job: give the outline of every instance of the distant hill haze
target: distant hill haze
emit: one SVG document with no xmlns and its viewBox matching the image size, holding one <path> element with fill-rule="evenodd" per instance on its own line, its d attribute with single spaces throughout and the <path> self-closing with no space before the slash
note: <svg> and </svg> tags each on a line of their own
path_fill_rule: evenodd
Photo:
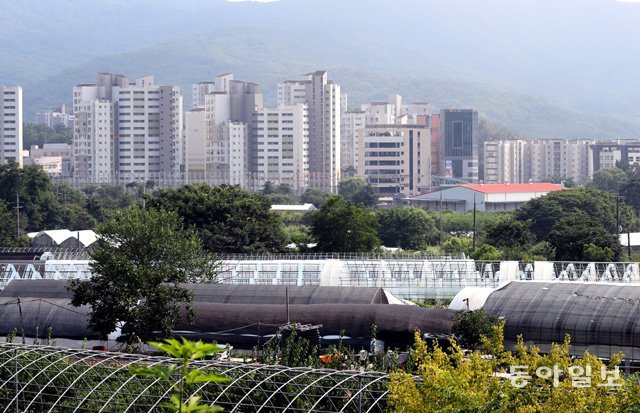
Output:
<svg viewBox="0 0 640 413">
<path fill-rule="evenodd" d="M 326 69 L 350 96 L 351 105 L 384 98 L 390 93 L 400 93 L 408 101 L 428 101 L 436 107 L 473 107 L 492 122 L 506 126 L 521 135 L 532 137 L 640 137 L 640 42 L 640 3 L 611 0 L 493 0 L 482 2 L 475 0 L 404 0 L 400 3 L 386 0 L 283 0 L 266 3 L 213 0 L 184 0 L 178 3 L 168 0 L 94 0 L 32 1 L 3 3 L 0 22 L 0 85 L 22 84 L 24 92 L 26 120 L 33 120 L 37 110 L 63 103 L 70 103 L 73 84 L 95 81 L 96 72 L 107 71 L 135 76 L 153 73 L 161 84 L 180 84 L 188 106 L 191 84 L 225 72 L 235 72 L 237 77 L 262 84 L 268 104 L 274 105 L 276 84 L 314 69 Z"/>
</svg>

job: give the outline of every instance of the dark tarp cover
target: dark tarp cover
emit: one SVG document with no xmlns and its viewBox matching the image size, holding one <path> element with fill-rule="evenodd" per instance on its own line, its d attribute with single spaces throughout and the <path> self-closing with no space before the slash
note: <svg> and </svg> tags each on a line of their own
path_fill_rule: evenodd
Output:
<svg viewBox="0 0 640 413">
<path fill-rule="evenodd" d="M 512 282 L 489 295 L 482 309 L 505 319 L 505 339 L 514 342 L 521 333 L 525 341 L 531 341 L 537 344 L 544 343 L 562 343 L 566 334 L 570 335 L 572 346 L 577 346 L 584 349 L 589 348 L 591 353 L 606 357 L 620 350 L 628 357 L 635 359 L 640 358 L 640 286 L 625 284 L 609 284 L 573 282 L 546 282 Z"/>
<path fill-rule="evenodd" d="M 319 304 L 332 303 L 355 304 L 388 304 L 387 296 L 382 288 L 370 287 L 335 287 L 301 286 L 245 285 L 215 284 L 182 284 L 194 292 L 194 302 L 224 303 L 239 304 L 285 304 L 286 287 L 289 291 L 289 304 Z M 1 293 L 1 297 L 72 298 L 72 293 L 66 290 L 67 280 L 46 280 L 12 280 Z"/>
<path fill-rule="evenodd" d="M 415 306 L 395 305 L 319 304 L 314 305 L 289 305 L 290 322 L 295 323 L 317 325 L 322 325 L 320 332 L 321 336 L 339 335 L 342 330 L 347 337 L 369 339 L 371 335 L 371 328 L 375 323 L 378 338 L 390 343 L 412 344 L 415 329 L 434 335 L 449 334 L 451 330 L 454 311 L 446 309 L 428 309 Z M 286 324 L 286 310 L 284 305 L 252 305 L 193 303 L 197 315 L 193 325 L 185 320 L 177 326 L 175 330 L 205 333 L 225 332 L 232 330 L 239 334 L 263 335 L 274 333 L 280 325 Z"/>
<path fill-rule="evenodd" d="M 52 337 L 74 339 L 81 340 L 85 338 L 90 339 L 99 339 L 98 334 L 92 332 L 87 328 L 89 306 L 73 307 L 68 299 L 21 298 L 18 306 L 18 298 L 9 298 L 0 298 L 0 335 L 5 336 L 11 333 L 15 328 L 18 336 L 22 335 L 23 327 L 25 336 L 47 338 L 47 329 L 51 328 Z"/>
</svg>

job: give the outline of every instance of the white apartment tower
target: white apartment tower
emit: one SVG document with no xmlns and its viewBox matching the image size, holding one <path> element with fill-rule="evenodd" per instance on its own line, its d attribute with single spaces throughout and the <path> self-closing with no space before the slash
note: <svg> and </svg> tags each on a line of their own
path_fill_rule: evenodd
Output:
<svg viewBox="0 0 640 413">
<path fill-rule="evenodd" d="M 302 80 L 292 81 L 287 81 L 278 85 L 278 105 L 291 105 L 306 102 L 309 115 L 309 162 L 310 186 L 323 188 L 331 192 L 336 192 L 340 176 L 341 162 L 340 158 L 341 140 L 340 130 L 341 114 L 341 99 L 340 86 L 329 80 L 326 71 L 318 71 L 305 75 Z"/>
<path fill-rule="evenodd" d="M 362 110 L 344 111 L 341 117 L 341 152 L 340 156 L 341 162 L 341 170 L 344 171 L 350 168 L 354 168 L 357 170 L 359 156 L 358 145 L 358 131 L 362 129 L 366 126 L 366 112 Z"/>
<path fill-rule="evenodd" d="M 294 105 L 282 105 L 275 109 L 264 109 L 254 113 L 254 135 L 256 140 L 251 154 L 254 171 L 251 176 L 252 177 L 251 188 L 255 190 L 262 188 L 267 181 L 277 184 L 289 184 L 294 192 L 300 194 L 308 187 L 309 181 L 308 171 L 309 167 L 308 151 L 309 135 L 308 111 L 305 103 L 299 103 Z"/>
<path fill-rule="evenodd" d="M 526 183 L 530 175 L 525 168 L 530 163 L 525 160 L 527 145 L 527 140 L 513 140 L 508 140 L 486 141 L 484 145 L 484 183 L 490 184 L 505 183 Z"/>
<path fill-rule="evenodd" d="M 215 82 L 209 81 L 204 81 L 192 85 L 192 108 L 203 108 L 205 103 L 205 96 L 209 93 L 215 91 Z"/>
<path fill-rule="evenodd" d="M 23 114 L 22 89 L 20 86 L 8 87 L 0 86 L 0 163 L 6 163 L 13 161 L 17 163 L 22 167 L 23 163 L 22 146 L 23 148 Z"/>
<path fill-rule="evenodd" d="M 172 184 L 182 179 L 184 167 L 183 116 L 182 111 L 183 103 L 178 86 L 157 86 L 152 75 L 137 79 L 135 83 L 129 83 L 125 76 L 100 73 L 96 85 L 79 85 L 74 88 L 74 112 L 76 116 L 74 135 L 74 175 L 77 179 L 95 182 L 151 180 Z"/>
<path fill-rule="evenodd" d="M 484 142 L 484 182 L 489 183 L 511 183 L 542 182 L 552 179 L 571 179 L 580 185 L 585 184 L 592 174 L 593 163 L 590 159 L 590 146 L 594 144 L 594 140 L 538 139 L 532 140 L 498 140 Z"/>
</svg>

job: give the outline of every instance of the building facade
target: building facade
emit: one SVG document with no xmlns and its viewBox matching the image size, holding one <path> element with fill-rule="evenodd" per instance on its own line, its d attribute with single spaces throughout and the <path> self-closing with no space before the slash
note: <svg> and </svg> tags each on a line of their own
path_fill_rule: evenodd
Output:
<svg viewBox="0 0 640 413">
<path fill-rule="evenodd" d="M 74 129 L 74 177 L 88 182 L 126 182 L 142 180 L 154 180 L 170 184 L 180 181 L 184 175 L 183 104 L 178 86 L 156 86 L 153 76 L 145 76 L 130 84 L 125 76 L 100 73 L 96 84 L 77 85 L 74 89 L 74 111 L 77 119 Z"/>
<path fill-rule="evenodd" d="M 50 128 L 55 128 L 61 126 L 73 129 L 74 115 L 67 113 L 65 104 L 55 108 L 48 110 L 36 112 L 36 124 L 46 126 Z"/>
<path fill-rule="evenodd" d="M 440 124 L 439 131 L 441 156 L 440 154 L 440 169 L 443 175 L 447 177 L 458 178 L 466 180 L 474 181 L 478 180 L 479 165 L 478 154 L 478 112 L 470 109 L 443 109 L 440 113 Z"/>
<path fill-rule="evenodd" d="M 287 81 L 278 85 L 278 105 L 292 105 L 306 102 L 309 115 L 309 163 L 310 185 L 332 192 L 337 192 L 338 182 L 340 181 L 341 169 L 341 95 L 340 86 L 328 79 L 327 71 L 318 71 L 305 75 L 302 80 Z"/>
<path fill-rule="evenodd" d="M 530 200 L 547 194 L 551 192 L 567 189 L 560 185 L 549 183 L 528 183 L 524 184 L 473 184 L 457 185 L 407 199 L 408 204 L 422 207 L 434 211 L 451 211 L 464 212 L 473 210 L 482 211 L 510 211 L 518 209 L 521 205 Z"/>
<path fill-rule="evenodd" d="M 0 163 L 4 164 L 13 161 L 23 167 L 23 111 L 22 88 L 19 86 L 8 87 L 0 86 Z"/>
<path fill-rule="evenodd" d="M 621 140 L 599 141 L 592 142 L 589 147 L 589 161 L 591 168 L 591 178 L 593 173 L 599 169 L 614 168 L 620 163 L 624 165 L 636 165 L 640 164 L 640 140 Z"/>
<path fill-rule="evenodd" d="M 25 164 L 37 164 L 43 166 L 43 169 L 51 174 L 65 178 L 72 177 L 73 146 L 65 143 L 45 143 L 41 149 L 38 145 L 31 145 L 29 152 L 29 157 L 24 159 Z"/>
<path fill-rule="evenodd" d="M 293 105 L 282 105 L 275 109 L 265 109 L 255 112 L 253 125 L 255 141 L 251 153 L 252 175 L 252 189 L 257 190 L 261 189 L 267 181 L 277 184 L 288 184 L 296 194 L 301 194 L 309 185 L 309 120 L 307 106 L 303 102 Z"/>
<path fill-rule="evenodd" d="M 484 175 L 483 180 L 486 184 L 509 183 L 523 183 L 527 182 L 531 174 L 526 172 L 525 167 L 531 163 L 526 161 L 527 140 L 498 140 L 496 141 L 485 141 L 484 146 L 483 160 L 484 166 Z"/>
<path fill-rule="evenodd" d="M 363 177 L 381 196 L 392 196 L 396 195 L 413 196 L 426 192 L 431 187 L 431 137 L 429 125 L 395 125 L 369 125 L 359 131 L 358 136 L 359 152 L 358 175 Z"/>
<path fill-rule="evenodd" d="M 341 152 L 340 156 L 341 162 L 341 169 L 343 172 L 350 168 L 357 169 L 359 156 L 358 143 L 358 131 L 364 128 L 366 124 L 366 112 L 362 110 L 344 111 L 341 117 Z"/>
<path fill-rule="evenodd" d="M 498 140 L 485 142 L 483 159 L 484 165 L 484 183 L 526 183 L 530 181 L 534 182 L 572 180 L 579 185 L 585 184 L 593 174 L 593 166 L 590 157 L 590 148 L 595 141 L 589 140 L 542 139 L 526 140 L 518 139 L 514 140 Z"/>
</svg>

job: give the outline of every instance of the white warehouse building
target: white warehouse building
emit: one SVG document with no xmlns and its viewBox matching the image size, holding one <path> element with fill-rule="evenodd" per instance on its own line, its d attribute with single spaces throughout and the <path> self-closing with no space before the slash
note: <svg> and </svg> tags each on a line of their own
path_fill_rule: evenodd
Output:
<svg viewBox="0 0 640 413">
<path fill-rule="evenodd" d="M 474 204 L 477 211 L 510 211 L 518 208 L 527 201 L 547 194 L 551 192 L 566 189 L 561 185 L 550 183 L 527 183 L 525 184 L 473 184 L 459 185 L 434 191 L 427 194 L 405 199 L 409 204 L 435 211 L 439 210 L 464 212 L 474 210 Z"/>
</svg>

